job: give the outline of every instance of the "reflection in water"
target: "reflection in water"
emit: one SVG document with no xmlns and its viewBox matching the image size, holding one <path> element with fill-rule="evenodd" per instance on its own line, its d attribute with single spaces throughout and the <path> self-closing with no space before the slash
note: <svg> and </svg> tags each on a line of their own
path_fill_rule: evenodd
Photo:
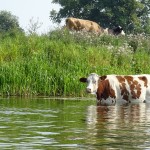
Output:
<svg viewBox="0 0 150 150">
<path fill-rule="evenodd" d="M 150 135 L 150 104 L 147 104 L 141 103 L 139 104 L 131 104 L 124 106 L 94 106 L 92 105 L 88 107 L 87 116 L 87 121 L 88 135 L 87 139 L 89 139 L 88 141 L 91 145 L 100 146 L 104 146 L 108 148 L 135 149 L 140 148 L 138 149 L 143 149 L 147 147 L 150 147 L 150 139 L 149 141 Z"/>
</svg>

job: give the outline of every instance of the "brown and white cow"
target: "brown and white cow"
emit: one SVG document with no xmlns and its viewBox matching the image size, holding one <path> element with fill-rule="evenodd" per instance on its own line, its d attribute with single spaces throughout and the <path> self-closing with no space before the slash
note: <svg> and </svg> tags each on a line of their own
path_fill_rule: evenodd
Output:
<svg viewBox="0 0 150 150">
<path fill-rule="evenodd" d="M 111 105 L 116 103 L 117 102 L 123 104 L 131 102 L 136 102 L 134 101 L 141 102 L 139 101 L 144 102 L 148 99 L 150 98 L 150 75 L 146 74 L 138 75 L 112 75 L 100 76 L 95 73 L 91 73 L 87 78 L 84 77 L 79 79 L 82 82 L 86 82 L 87 84 L 86 90 L 87 92 L 92 94 L 96 94 L 97 100 L 98 100 L 98 104 L 105 105 Z"/>
<path fill-rule="evenodd" d="M 100 26 L 95 22 L 88 20 L 81 19 L 70 17 L 66 19 L 66 27 L 71 30 L 81 31 L 84 30 L 82 31 L 94 32 L 99 33 L 101 30 Z"/>
</svg>

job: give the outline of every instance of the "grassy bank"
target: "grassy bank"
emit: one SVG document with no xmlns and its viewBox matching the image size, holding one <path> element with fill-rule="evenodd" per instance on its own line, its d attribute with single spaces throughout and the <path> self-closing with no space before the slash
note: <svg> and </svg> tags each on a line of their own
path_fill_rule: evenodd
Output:
<svg viewBox="0 0 150 150">
<path fill-rule="evenodd" d="M 68 31 L 56 30 L 44 35 L 27 35 L 18 34 L 12 37 L 12 36 L 1 37 L 0 42 L 0 95 L 39 95 L 62 96 L 83 96 L 85 93 L 84 89 L 84 85 L 79 82 L 79 78 L 87 75 L 92 72 L 95 72 L 101 75 L 110 74 L 133 74 L 150 73 L 150 37 L 143 35 L 133 35 L 122 37 L 103 36 L 99 36 L 91 34 L 83 33 L 69 33 Z"/>
</svg>

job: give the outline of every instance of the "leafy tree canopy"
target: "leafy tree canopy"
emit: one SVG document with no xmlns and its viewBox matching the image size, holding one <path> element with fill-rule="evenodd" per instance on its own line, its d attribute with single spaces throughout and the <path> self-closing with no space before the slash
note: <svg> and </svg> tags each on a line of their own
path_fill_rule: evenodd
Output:
<svg viewBox="0 0 150 150">
<path fill-rule="evenodd" d="M 18 18 L 10 13 L 11 12 L 5 11 L 0 11 L 0 32 L 2 33 L 6 33 L 14 30 L 19 31 L 23 31 L 23 29 L 21 29 L 18 22 Z"/>
<path fill-rule="evenodd" d="M 62 6 L 58 13 L 54 10 L 53 9 L 50 13 L 50 18 L 55 22 L 60 22 L 63 18 L 70 17 L 75 17 L 79 18 L 92 20 L 98 23 L 103 27 L 107 27 L 112 28 L 115 26 L 119 25 L 123 27 L 125 31 L 132 32 L 146 32 L 150 33 L 150 28 L 149 30 L 150 22 L 149 14 L 150 12 L 150 0 L 53 0 L 53 3 L 58 4 Z"/>
</svg>

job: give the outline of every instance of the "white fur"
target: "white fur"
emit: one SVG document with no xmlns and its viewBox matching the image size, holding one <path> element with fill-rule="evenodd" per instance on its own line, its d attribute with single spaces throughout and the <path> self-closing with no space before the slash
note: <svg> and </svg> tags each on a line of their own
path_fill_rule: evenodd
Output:
<svg viewBox="0 0 150 150">
<path fill-rule="evenodd" d="M 125 32 L 122 30 L 120 34 L 121 35 L 125 35 Z"/>
<path fill-rule="evenodd" d="M 95 73 L 91 73 L 87 79 L 87 89 L 86 87 L 87 92 L 92 94 L 96 94 L 98 88 L 98 84 L 99 76 L 96 74 Z"/>
</svg>

